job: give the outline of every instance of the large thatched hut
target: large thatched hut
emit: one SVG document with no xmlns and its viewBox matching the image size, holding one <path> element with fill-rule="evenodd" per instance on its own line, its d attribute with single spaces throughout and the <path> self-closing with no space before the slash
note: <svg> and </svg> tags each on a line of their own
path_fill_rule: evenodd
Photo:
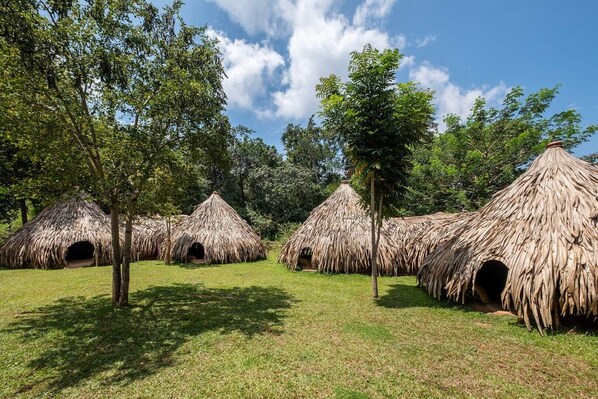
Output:
<svg viewBox="0 0 598 399">
<path fill-rule="evenodd" d="M 368 213 L 360 203 L 360 197 L 345 180 L 332 195 L 312 211 L 308 218 L 291 237 L 283 247 L 278 261 L 285 264 L 292 269 L 312 269 L 324 273 L 369 273 L 371 269 L 371 220 Z M 387 237 L 386 229 L 381 234 L 377 261 L 380 274 L 394 274 L 393 261 L 393 249 Z"/>
<path fill-rule="evenodd" d="M 533 162 L 529 169 L 512 184 L 498 193 L 465 227 L 461 227 L 454 237 L 438 248 L 425 261 L 418 275 L 419 282 L 435 297 L 445 295 L 454 300 L 464 301 L 471 294 L 479 295 L 481 299 L 500 301 L 503 307 L 516 312 L 529 328 L 533 319 L 540 330 L 557 326 L 559 315 L 598 316 L 598 168 L 576 158 L 566 152 L 558 142 L 549 144 L 547 150 Z"/>
<path fill-rule="evenodd" d="M 430 215 L 390 218 L 388 222 L 389 237 L 396 252 L 395 267 L 398 273 L 412 275 L 416 275 L 425 257 L 431 253 L 435 248 L 447 239 L 451 237 L 452 233 L 461 225 L 465 223 L 472 217 L 473 213 L 462 212 L 453 214 L 439 212 Z"/>
<path fill-rule="evenodd" d="M 190 216 L 178 224 L 174 229 L 172 239 L 171 259 L 187 262 L 210 263 L 231 263 L 251 261 L 265 259 L 266 255 L 266 250 L 260 238 L 248 224 L 239 216 L 235 210 L 222 199 L 218 192 L 214 192 L 209 198 L 198 206 Z"/>
<path fill-rule="evenodd" d="M 111 234 L 110 221 L 97 204 L 78 198 L 74 198 L 54 205 L 45 209 L 6 240 L 0 249 L 0 265 L 13 268 L 26 267 L 40 268 L 73 267 L 104 264 L 111 262 Z"/>
</svg>

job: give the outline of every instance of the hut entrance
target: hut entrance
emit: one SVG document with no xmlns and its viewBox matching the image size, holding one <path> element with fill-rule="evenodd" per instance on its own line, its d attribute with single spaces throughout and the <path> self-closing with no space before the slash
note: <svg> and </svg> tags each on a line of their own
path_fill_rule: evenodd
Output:
<svg viewBox="0 0 598 399">
<path fill-rule="evenodd" d="M 193 263 L 205 263 L 205 253 L 203 245 L 199 243 L 193 243 L 189 249 L 187 255 L 188 259 Z"/>
<path fill-rule="evenodd" d="M 315 270 L 315 269 L 312 264 L 312 259 L 313 251 L 310 247 L 306 247 L 301 249 L 299 257 L 297 266 L 302 270 Z"/>
<path fill-rule="evenodd" d="M 482 302 L 487 303 L 501 304 L 501 294 L 505 287 L 508 273 L 508 267 L 502 262 L 494 260 L 491 260 L 484 263 L 476 275 L 475 286 L 475 290 Z"/>
<path fill-rule="evenodd" d="M 95 250 L 94 246 L 91 242 L 87 241 L 80 241 L 75 243 L 68 247 L 66 257 L 67 266 L 70 268 L 76 268 L 86 266 L 91 266 L 95 264 L 95 260 L 94 256 Z"/>
</svg>

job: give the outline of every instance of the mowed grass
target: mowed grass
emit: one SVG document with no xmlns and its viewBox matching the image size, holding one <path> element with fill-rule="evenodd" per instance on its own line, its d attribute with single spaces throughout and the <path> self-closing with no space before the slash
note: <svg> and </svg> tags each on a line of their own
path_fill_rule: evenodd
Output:
<svg viewBox="0 0 598 399">
<path fill-rule="evenodd" d="M 516 324 L 515 317 L 483 314 L 469 308 L 438 302 L 417 287 L 414 277 L 380 278 L 381 298 L 376 304 L 370 297 L 370 279 L 360 275 L 324 275 L 290 271 L 275 262 L 276 253 L 268 261 L 231 265 L 197 267 L 181 265 L 166 266 L 153 260 L 132 265 L 131 308 L 114 309 L 109 302 L 111 267 L 98 267 L 73 270 L 0 270 L 0 397 L 133 398 L 302 398 L 525 397 L 584 398 L 598 397 L 598 335 L 590 329 L 565 330 L 543 337 Z"/>
</svg>

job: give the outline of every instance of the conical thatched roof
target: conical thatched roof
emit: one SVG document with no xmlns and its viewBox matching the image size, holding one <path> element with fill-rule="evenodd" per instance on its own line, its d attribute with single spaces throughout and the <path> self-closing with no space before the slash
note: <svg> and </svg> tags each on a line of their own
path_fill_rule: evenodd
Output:
<svg viewBox="0 0 598 399">
<path fill-rule="evenodd" d="M 66 258 L 69 247 L 75 243 L 88 241 L 94 248 L 94 256 L 99 264 L 109 263 L 111 259 L 111 235 L 110 220 L 95 203 L 89 202 L 81 198 L 76 198 L 63 202 L 59 202 L 52 206 L 45 209 L 6 240 L 0 249 L 0 265 L 13 268 L 24 267 L 42 268 L 63 267 L 67 266 Z"/>
<path fill-rule="evenodd" d="M 214 192 L 208 199 L 198 206 L 191 215 L 176 226 L 173 233 L 172 242 L 171 258 L 177 260 L 185 262 L 189 261 L 188 253 L 193 244 L 199 244 L 203 247 L 205 261 L 209 263 L 232 263 L 258 260 L 266 258 L 266 250 L 260 238 L 248 224 L 238 215 L 236 211 L 223 200 L 218 193 Z"/>
<path fill-rule="evenodd" d="M 452 236 L 452 232 L 459 226 L 469 220 L 473 214 L 464 212 L 455 214 L 438 212 L 434 214 L 419 216 L 390 218 L 388 222 L 389 237 L 396 252 L 396 266 L 398 273 L 405 274 L 416 275 L 425 257 L 431 253 L 437 246 Z"/>
<path fill-rule="evenodd" d="M 540 329 L 556 327 L 559 315 L 571 315 L 598 316 L 598 168 L 576 158 L 564 151 L 558 143 L 551 143 L 543 154 L 534 161 L 529 169 L 512 184 L 498 193 L 467 225 L 456 233 L 455 237 L 439 248 L 426 259 L 418 276 L 420 282 L 432 295 L 439 297 L 444 293 L 451 299 L 465 301 L 465 295 L 476 285 L 476 276 L 486 262 L 500 261 L 509 269 L 501 298 L 503 307 L 516 311 L 530 329 L 532 318 Z"/>
<path fill-rule="evenodd" d="M 296 269 L 303 250 L 310 247 L 312 267 L 323 273 L 369 273 L 371 269 L 371 220 L 368 213 L 360 203 L 360 197 L 350 186 L 347 182 L 343 182 L 335 192 L 321 204 L 313 210 L 308 218 L 291 237 L 283 247 L 278 261 L 284 263 L 291 269 Z M 378 256 L 378 267 L 380 274 L 394 274 L 393 261 L 393 250 L 387 237 L 386 227 L 381 235 Z"/>
</svg>

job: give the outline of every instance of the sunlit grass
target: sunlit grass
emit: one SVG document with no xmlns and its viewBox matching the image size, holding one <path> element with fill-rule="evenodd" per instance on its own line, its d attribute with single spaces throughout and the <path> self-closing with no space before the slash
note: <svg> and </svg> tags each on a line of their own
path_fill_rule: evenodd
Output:
<svg viewBox="0 0 598 399">
<path fill-rule="evenodd" d="M 516 324 L 514 317 L 482 314 L 465 307 L 448 305 L 432 299 L 415 285 L 414 277 L 380 278 L 381 298 L 376 304 L 370 298 L 369 277 L 357 275 L 326 276 L 313 273 L 294 273 L 271 261 L 210 267 L 166 266 L 158 262 L 142 262 L 132 265 L 131 308 L 115 309 L 109 305 L 110 266 L 72 270 L 0 270 L 0 397 L 147 398 L 196 397 L 237 398 L 331 397 L 336 398 L 427 397 L 598 397 L 598 337 L 594 331 L 561 332 L 543 337 Z"/>
</svg>

